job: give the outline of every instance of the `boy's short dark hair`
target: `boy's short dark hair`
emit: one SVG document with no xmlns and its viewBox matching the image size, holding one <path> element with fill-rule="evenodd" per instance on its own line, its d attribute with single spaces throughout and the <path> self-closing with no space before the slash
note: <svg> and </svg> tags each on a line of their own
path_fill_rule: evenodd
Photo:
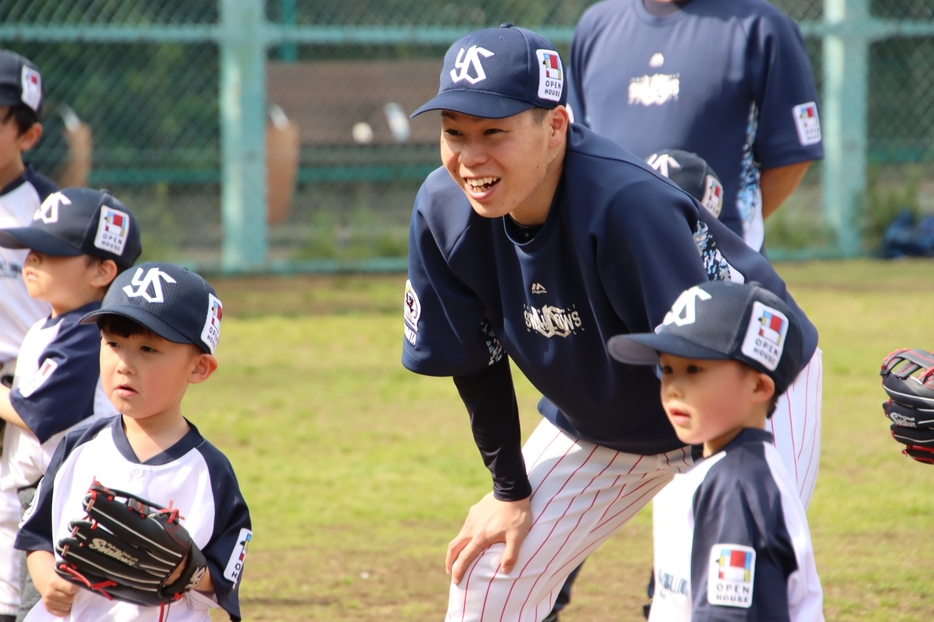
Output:
<svg viewBox="0 0 934 622">
<path fill-rule="evenodd" d="M 136 336 L 157 336 L 154 332 L 148 328 L 129 318 L 120 315 L 112 314 L 106 314 L 100 316 L 97 320 L 96 324 L 101 331 L 106 331 L 120 337 L 126 338 Z"/>
<path fill-rule="evenodd" d="M 98 317 L 96 321 L 99 330 L 104 331 L 123 338 L 127 338 L 137 336 L 162 338 L 154 331 L 130 318 L 121 315 L 113 314 L 105 314 Z M 179 344 L 189 346 L 194 354 L 200 354 L 204 352 L 198 345 L 191 343 Z"/>
<path fill-rule="evenodd" d="M 24 104 L 10 106 L 8 112 L 1 122 L 6 123 L 12 118 L 16 124 L 18 129 L 18 135 L 21 136 L 27 132 L 33 125 L 39 122 L 39 117 L 35 110 Z"/>
</svg>

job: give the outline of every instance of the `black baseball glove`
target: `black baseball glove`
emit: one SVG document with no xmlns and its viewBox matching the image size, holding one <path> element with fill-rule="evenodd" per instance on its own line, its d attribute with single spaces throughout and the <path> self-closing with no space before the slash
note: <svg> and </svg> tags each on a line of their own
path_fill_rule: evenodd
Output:
<svg viewBox="0 0 934 622">
<path fill-rule="evenodd" d="M 934 354 L 918 349 L 903 348 L 890 353 L 884 360 L 880 371 L 883 387 L 890 399 L 883 404 L 884 413 L 893 422 L 890 426 L 893 438 L 907 447 L 902 452 L 920 462 L 934 465 Z"/>
<path fill-rule="evenodd" d="M 55 549 L 62 560 L 55 565 L 57 573 L 69 581 L 110 598 L 146 606 L 156 606 L 177 601 L 198 584 L 207 570 L 206 558 L 181 524 L 178 509 L 164 508 L 126 492 L 106 488 L 95 480 L 84 498 L 86 519 L 69 522 L 71 535 L 61 539 Z M 182 565 L 182 573 L 169 584 L 169 578 Z"/>
</svg>

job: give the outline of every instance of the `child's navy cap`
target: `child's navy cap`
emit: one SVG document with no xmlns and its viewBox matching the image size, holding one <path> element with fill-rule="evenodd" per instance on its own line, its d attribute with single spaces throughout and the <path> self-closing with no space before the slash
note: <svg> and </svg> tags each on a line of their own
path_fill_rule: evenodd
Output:
<svg viewBox="0 0 934 622">
<path fill-rule="evenodd" d="M 552 43 L 537 33 L 507 24 L 499 27 L 472 32 L 454 43 L 445 54 L 438 95 L 415 111 L 413 117 L 429 110 L 448 110 L 482 118 L 503 118 L 515 115 L 534 107 L 550 109 L 566 103 L 565 74 L 561 57 Z"/>
<path fill-rule="evenodd" d="M 24 104 L 40 115 L 43 101 L 42 78 L 36 65 L 24 57 L 8 50 L 0 50 L 0 106 L 13 106 Z"/>
<path fill-rule="evenodd" d="M 123 268 L 132 266 L 142 253 L 139 228 L 134 217 L 124 205 L 106 191 L 75 187 L 62 190 L 49 195 L 33 216 L 33 220 L 28 227 L 0 229 L 0 247 L 18 249 L 27 248 L 46 255 L 68 257 L 85 254 L 105 259 L 110 259 Z"/>
<path fill-rule="evenodd" d="M 668 178 L 699 201 L 714 217 L 719 217 L 723 203 L 723 186 L 718 176 L 705 160 L 695 153 L 673 149 L 666 149 L 651 155 L 646 162 L 661 175 Z"/>
<path fill-rule="evenodd" d="M 773 378 L 777 394 L 783 393 L 799 373 L 803 363 L 802 336 L 793 312 L 779 297 L 755 283 L 741 284 L 728 281 L 714 281 L 690 288 L 680 295 L 655 332 L 613 336 L 608 343 L 608 351 L 614 359 L 628 364 L 648 365 L 659 364 L 659 353 L 700 360 L 737 360 Z"/>
<path fill-rule="evenodd" d="M 222 311 L 222 304 L 212 286 L 197 274 L 174 264 L 159 262 L 147 262 L 132 270 L 128 270 L 117 276 L 104 297 L 100 309 L 85 315 L 79 320 L 83 324 L 95 323 L 100 316 L 111 314 L 129 318 L 163 338 L 174 343 L 189 343 L 200 347 L 204 352 L 214 354 L 219 340 Z"/>
</svg>

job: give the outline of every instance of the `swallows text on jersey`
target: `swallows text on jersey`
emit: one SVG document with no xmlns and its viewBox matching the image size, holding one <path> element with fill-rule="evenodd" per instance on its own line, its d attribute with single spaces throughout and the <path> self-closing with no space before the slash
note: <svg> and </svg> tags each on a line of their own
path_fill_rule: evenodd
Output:
<svg viewBox="0 0 934 622">
<path fill-rule="evenodd" d="M 530 305 L 523 305 L 525 322 L 528 330 L 537 332 L 548 338 L 557 337 L 565 338 L 582 328 L 579 312 L 572 307 L 568 309 L 547 305 L 537 308 Z"/>
</svg>

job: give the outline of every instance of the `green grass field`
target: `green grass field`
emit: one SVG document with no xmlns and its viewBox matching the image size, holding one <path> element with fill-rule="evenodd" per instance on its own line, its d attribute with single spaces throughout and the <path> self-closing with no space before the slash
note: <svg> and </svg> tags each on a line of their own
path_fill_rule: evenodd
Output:
<svg viewBox="0 0 934 622">
<path fill-rule="evenodd" d="M 210 382 L 191 388 L 184 411 L 232 460 L 253 513 L 255 533 L 240 593 L 245 620 L 439 621 L 443 618 L 448 584 L 443 565 L 446 544 L 457 532 L 469 506 L 489 489 L 489 479 L 472 442 L 466 414 L 450 380 L 416 376 L 401 367 L 403 276 L 215 280 L 226 311 L 219 352 L 220 368 Z M 823 450 L 820 475 L 809 516 L 829 621 L 928 621 L 934 618 L 934 556 L 926 540 L 934 530 L 934 469 L 902 457 L 882 414 L 878 364 L 890 350 L 904 346 L 934 348 L 934 262 L 884 262 L 856 261 L 778 265 L 791 291 L 819 328 L 824 357 Z M 572 606 L 562 616 L 562 622 L 611 622 L 641 620 L 642 593 L 651 568 L 651 520 L 647 509 L 600 549 L 584 566 Z M 520 377 L 519 396 L 525 434 L 537 424 L 536 392 Z"/>
</svg>

